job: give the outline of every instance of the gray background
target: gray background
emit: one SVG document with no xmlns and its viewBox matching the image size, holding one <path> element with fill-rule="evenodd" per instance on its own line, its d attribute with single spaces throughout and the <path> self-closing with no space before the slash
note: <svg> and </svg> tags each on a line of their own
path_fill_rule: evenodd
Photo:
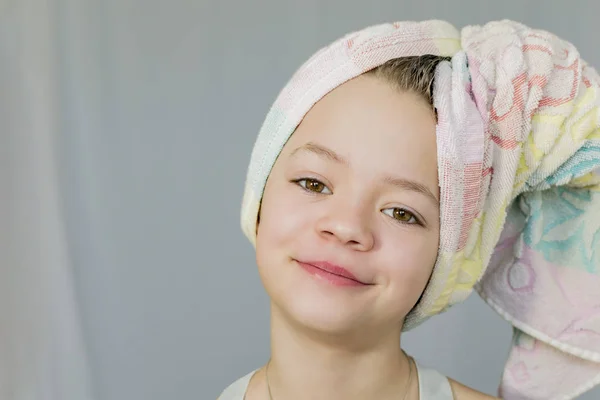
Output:
<svg viewBox="0 0 600 400">
<path fill-rule="evenodd" d="M 257 275 L 252 248 L 239 229 L 239 211 L 245 172 L 251 148 L 261 123 L 274 98 L 298 66 L 317 50 L 345 33 L 373 24 L 398 20 L 446 19 L 458 27 L 509 17 L 551 31 L 576 44 L 587 61 L 600 67 L 599 30 L 600 1 L 458 1 L 367 1 L 215 0 L 62 0 L 56 12 L 59 23 L 62 101 L 61 172 L 71 254 L 75 266 L 77 288 L 96 396 L 102 400 L 214 399 L 226 385 L 265 362 L 268 356 L 268 301 Z M 468 385 L 490 393 L 495 393 L 511 337 L 510 328 L 474 294 L 468 301 L 405 336 L 406 349 L 421 361 Z M 600 389 L 581 398 L 600 398 Z"/>
</svg>

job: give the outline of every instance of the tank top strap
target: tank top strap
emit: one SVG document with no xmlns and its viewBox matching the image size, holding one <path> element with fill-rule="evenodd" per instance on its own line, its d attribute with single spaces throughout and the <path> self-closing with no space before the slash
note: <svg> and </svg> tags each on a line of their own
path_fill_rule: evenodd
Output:
<svg viewBox="0 0 600 400">
<path fill-rule="evenodd" d="M 252 377 L 258 370 L 255 370 L 240 378 L 226 388 L 220 395 L 216 400 L 243 400 Z"/>
<path fill-rule="evenodd" d="M 452 390 L 448 378 L 443 375 L 436 370 L 427 368 L 420 366 L 415 362 L 416 367 L 417 365 L 420 400 L 453 400 L 454 398 Z"/>
</svg>

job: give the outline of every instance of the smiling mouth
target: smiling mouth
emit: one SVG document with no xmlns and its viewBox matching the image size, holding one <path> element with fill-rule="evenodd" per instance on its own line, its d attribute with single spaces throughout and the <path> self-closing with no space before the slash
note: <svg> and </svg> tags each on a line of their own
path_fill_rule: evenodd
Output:
<svg viewBox="0 0 600 400">
<path fill-rule="evenodd" d="M 321 262 L 304 262 L 297 260 L 295 260 L 299 266 L 311 275 L 319 279 L 336 286 L 355 287 L 359 286 L 360 287 L 369 286 L 370 284 L 359 281 L 357 278 L 344 268 L 329 263 Z"/>
</svg>

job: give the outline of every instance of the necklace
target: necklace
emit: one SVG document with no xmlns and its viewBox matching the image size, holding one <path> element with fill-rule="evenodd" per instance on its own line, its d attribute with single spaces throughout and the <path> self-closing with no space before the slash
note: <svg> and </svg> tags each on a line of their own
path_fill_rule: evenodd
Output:
<svg viewBox="0 0 600 400">
<path fill-rule="evenodd" d="M 272 394 L 271 391 L 270 382 L 269 384 L 268 369 L 268 368 L 270 364 L 271 360 L 270 358 L 266 366 L 265 371 L 266 381 L 268 390 L 269 400 L 273 400 Z"/>
<path fill-rule="evenodd" d="M 406 400 L 410 386 L 412 382 L 412 366 L 411 357 L 410 357 L 404 353 L 407 357 L 407 358 L 409 365 L 409 377 L 408 377 L 404 394 L 402 398 L 402 400 Z M 265 374 L 268 392 L 269 398 L 269 400 L 273 400 L 273 396 L 272 396 L 268 373 L 268 370 L 271 360 L 270 358 L 265 368 Z"/>
</svg>

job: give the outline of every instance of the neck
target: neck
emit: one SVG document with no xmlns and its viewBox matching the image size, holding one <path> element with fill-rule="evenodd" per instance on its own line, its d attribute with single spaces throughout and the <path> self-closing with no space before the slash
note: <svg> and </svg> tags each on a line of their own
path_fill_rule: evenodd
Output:
<svg viewBox="0 0 600 400">
<path fill-rule="evenodd" d="M 384 332 L 380 329 L 373 329 L 369 332 L 354 332 L 337 335 L 313 331 L 295 324 L 285 317 L 277 307 L 272 305 L 271 310 L 271 351 L 272 355 L 268 368 L 268 376 L 274 400 L 316 399 L 347 400 L 371 398 L 384 399 L 398 399 L 401 394 L 405 393 L 410 371 L 410 362 L 400 346 L 401 326 Z M 375 336 L 372 331 L 378 331 Z"/>
</svg>

